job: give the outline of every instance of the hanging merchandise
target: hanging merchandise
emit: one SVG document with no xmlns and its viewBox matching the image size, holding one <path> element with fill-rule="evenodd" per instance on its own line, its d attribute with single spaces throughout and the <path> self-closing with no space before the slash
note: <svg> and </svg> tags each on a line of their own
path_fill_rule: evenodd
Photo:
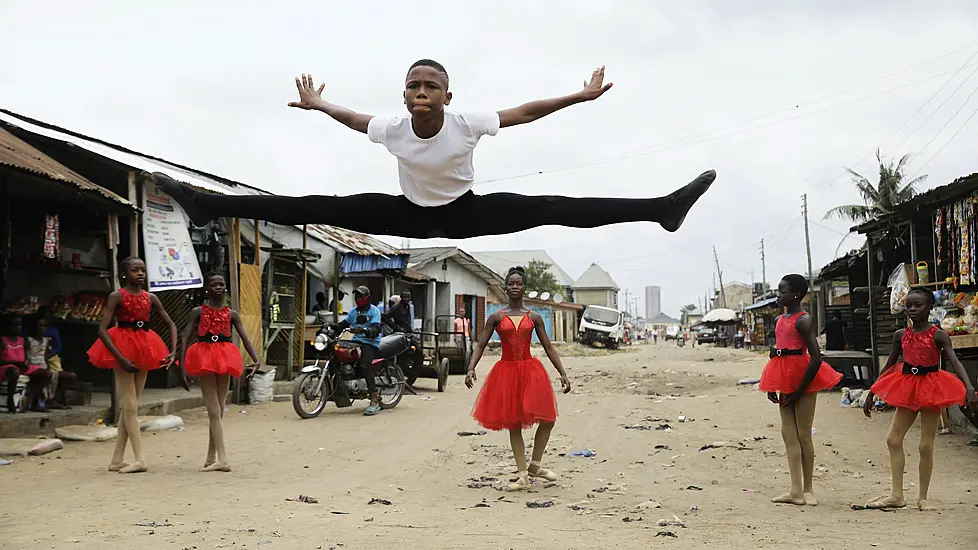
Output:
<svg viewBox="0 0 978 550">
<path fill-rule="evenodd" d="M 45 219 L 43 238 L 43 249 L 42 253 L 43 257 L 47 259 L 56 260 L 60 258 L 59 215 L 46 214 Z"/>
</svg>

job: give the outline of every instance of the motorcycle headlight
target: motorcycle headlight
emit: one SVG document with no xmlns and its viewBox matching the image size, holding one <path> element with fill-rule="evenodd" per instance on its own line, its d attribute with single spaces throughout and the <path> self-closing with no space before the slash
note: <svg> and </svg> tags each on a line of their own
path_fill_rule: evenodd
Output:
<svg viewBox="0 0 978 550">
<path fill-rule="evenodd" d="M 323 334 L 317 334 L 313 342 L 313 347 L 318 351 L 322 351 L 326 349 L 328 342 L 327 337 Z"/>
</svg>

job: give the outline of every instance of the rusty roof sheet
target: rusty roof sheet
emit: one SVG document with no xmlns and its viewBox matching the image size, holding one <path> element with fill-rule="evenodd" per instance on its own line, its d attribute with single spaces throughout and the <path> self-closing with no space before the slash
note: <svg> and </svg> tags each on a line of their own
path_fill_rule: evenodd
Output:
<svg viewBox="0 0 978 550">
<path fill-rule="evenodd" d="M 336 250 L 347 253 L 351 252 L 360 255 L 394 256 L 400 253 L 396 248 L 368 235 L 347 229 L 326 225 L 315 224 L 307 226 L 308 235 L 324 242 Z"/>
<path fill-rule="evenodd" d="M 26 171 L 56 181 L 71 184 L 82 190 L 96 192 L 105 198 L 132 208 L 136 208 L 129 201 L 109 190 L 91 182 L 79 174 L 64 166 L 4 129 L 0 126 L 0 164 Z"/>
</svg>

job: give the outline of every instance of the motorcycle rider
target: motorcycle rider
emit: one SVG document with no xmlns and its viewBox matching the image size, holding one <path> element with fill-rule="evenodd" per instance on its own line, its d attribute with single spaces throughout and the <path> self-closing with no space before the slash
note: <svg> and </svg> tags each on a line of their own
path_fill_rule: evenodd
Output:
<svg viewBox="0 0 978 550">
<path fill-rule="evenodd" d="M 370 403 L 364 413 L 365 417 L 378 414 L 381 410 L 379 398 L 372 369 L 372 365 L 380 346 L 382 328 L 381 323 L 381 313 L 378 307 L 371 304 L 369 287 L 361 286 L 354 290 L 353 295 L 356 306 L 349 314 L 346 319 L 337 326 L 337 330 L 351 328 L 354 335 L 352 340 L 360 345 L 360 354 L 357 369 L 357 375 L 365 380 L 370 396 Z"/>
<path fill-rule="evenodd" d="M 417 375 L 418 369 L 422 366 L 424 359 L 423 351 L 417 341 L 414 333 L 413 324 L 412 303 L 411 305 L 412 294 L 409 289 L 401 292 L 399 300 L 392 305 L 387 313 L 384 314 L 385 320 L 393 329 L 394 332 L 402 333 L 410 335 L 411 341 L 416 344 L 416 349 L 415 353 L 411 354 L 412 372 L 409 377 L 412 381 Z"/>
</svg>

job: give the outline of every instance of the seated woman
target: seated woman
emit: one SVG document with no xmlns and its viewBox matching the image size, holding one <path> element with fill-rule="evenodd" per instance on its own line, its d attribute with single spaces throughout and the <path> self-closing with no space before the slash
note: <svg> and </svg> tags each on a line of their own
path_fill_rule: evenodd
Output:
<svg viewBox="0 0 978 550">
<path fill-rule="evenodd" d="M 46 402 L 45 406 L 50 409 L 67 409 L 66 388 L 77 380 L 75 373 L 63 371 L 59 354 L 62 346 L 58 329 L 50 325 L 48 311 L 44 308 L 40 308 L 31 322 L 25 338 L 27 365 L 47 369 L 50 379 L 45 391 Z"/>
<path fill-rule="evenodd" d="M 7 407 L 10 413 L 25 412 L 29 405 L 35 412 L 48 412 L 39 402 L 35 405 L 51 377 L 45 367 L 27 365 L 26 358 L 25 340 L 20 335 L 23 324 L 20 314 L 5 314 L 0 321 L 0 341 L 2 341 L 2 352 L 0 352 L 0 380 L 7 380 Z M 27 376 L 29 381 L 18 411 L 14 401 L 18 380 L 21 375 Z"/>
</svg>

